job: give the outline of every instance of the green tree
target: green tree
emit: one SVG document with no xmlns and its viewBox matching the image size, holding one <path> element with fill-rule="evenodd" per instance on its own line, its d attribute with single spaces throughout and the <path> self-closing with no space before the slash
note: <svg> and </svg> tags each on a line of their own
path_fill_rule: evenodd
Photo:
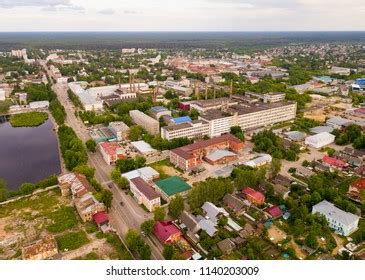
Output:
<svg viewBox="0 0 365 280">
<path fill-rule="evenodd" d="M 94 141 L 96 140 L 90 139 L 88 140 L 87 140 L 85 144 L 86 144 L 86 146 L 89 151 L 94 153 L 95 151 L 96 153 L 96 149 L 97 143 Z"/>
<path fill-rule="evenodd" d="M 6 184 L 5 180 L 4 180 L 0 178 L 0 202 L 5 201 L 7 196 L 7 193 Z"/>
<path fill-rule="evenodd" d="M 100 201 L 103 202 L 107 209 L 110 209 L 112 205 L 113 195 L 113 193 L 111 191 L 104 189 L 101 192 L 101 194 Z"/>
<path fill-rule="evenodd" d="M 172 260 L 174 257 L 175 251 L 173 246 L 172 245 L 169 245 L 165 246 L 162 254 L 166 261 L 167 260 Z"/>
<path fill-rule="evenodd" d="M 95 173 L 95 168 L 89 166 L 85 164 L 81 165 L 79 165 L 73 169 L 74 172 L 79 173 L 85 175 L 88 180 L 90 180 L 94 177 Z"/>
<path fill-rule="evenodd" d="M 141 230 L 147 235 L 149 235 L 153 233 L 154 225 L 155 225 L 155 221 L 153 220 L 148 220 L 144 221 L 141 225 Z"/>
<path fill-rule="evenodd" d="M 170 216 L 176 219 L 179 217 L 184 210 L 184 200 L 182 196 L 180 195 L 176 195 L 170 202 L 168 207 Z"/>
<path fill-rule="evenodd" d="M 137 125 L 135 125 L 130 127 L 129 138 L 132 141 L 136 141 L 141 140 L 143 135 L 145 131 L 144 130 L 141 126 Z"/>
<path fill-rule="evenodd" d="M 163 221 L 165 218 L 166 212 L 165 214 L 165 209 L 161 207 L 157 207 L 154 211 L 154 220 L 157 221 Z"/>
<path fill-rule="evenodd" d="M 232 134 L 238 138 L 242 141 L 246 140 L 245 139 L 244 133 L 240 126 L 233 126 L 235 127 L 231 127 L 230 132 Z"/>
<path fill-rule="evenodd" d="M 318 245 L 317 237 L 315 233 L 312 230 L 307 236 L 305 240 L 305 244 L 309 247 L 313 249 L 317 249 Z"/>
<path fill-rule="evenodd" d="M 273 158 L 271 165 L 271 167 L 272 177 L 275 178 L 280 172 L 281 168 L 282 164 L 281 166 L 281 161 L 279 159 Z"/>
</svg>

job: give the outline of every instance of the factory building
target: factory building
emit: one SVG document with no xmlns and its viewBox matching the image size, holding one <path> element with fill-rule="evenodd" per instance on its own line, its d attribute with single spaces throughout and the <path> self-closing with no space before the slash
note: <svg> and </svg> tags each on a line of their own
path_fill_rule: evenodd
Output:
<svg viewBox="0 0 365 280">
<path fill-rule="evenodd" d="M 129 112 L 130 116 L 134 122 L 135 123 L 143 128 L 149 133 L 153 135 L 156 135 L 160 133 L 159 122 L 151 117 L 138 110 L 133 110 Z"/>
</svg>

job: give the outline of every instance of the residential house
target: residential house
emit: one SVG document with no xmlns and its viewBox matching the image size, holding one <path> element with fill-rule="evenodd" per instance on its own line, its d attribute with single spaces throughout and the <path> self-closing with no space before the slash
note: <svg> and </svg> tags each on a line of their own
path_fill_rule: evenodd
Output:
<svg viewBox="0 0 365 280">
<path fill-rule="evenodd" d="M 223 201 L 228 208 L 230 209 L 235 213 L 240 213 L 241 211 L 245 206 L 244 202 L 240 199 L 237 197 L 230 194 L 226 194 L 223 199 Z"/>
<path fill-rule="evenodd" d="M 270 207 L 266 209 L 265 210 L 266 214 L 267 212 L 271 218 L 274 219 L 278 218 L 283 216 L 283 213 L 280 207 L 278 206 L 273 206 L 271 207 Z"/>
<path fill-rule="evenodd" d="M 86 193 L 81 197 L 74 200 L 76 208 L 83 222 L 93 221 L 93 216 L 99 212 L 105 212 L 106 208 L 104 204 L 100 202 L 90 193 Z"/>
<path fill-rule="evenodd" d="M 228 239 L 221 240 L 221 241 L 217 243 L 217 246 L 221 252 L 225 255 L 230 253 L 236 248 L 235 244 L 231 239 L 227 238 Z"/>
<path fill-rule="evenodd" d="M 154 233 L 159 240 L 162 244 L 169 244 L 174 243 L 180 239 L 182 235 L 182 233 L 176 225 L 171 221 L 157 221 L 154 226 Z"/>
<path fill-rule="evenodd" d="M 349 188 L 348 193 L 350 197 L 356 200 L 362 201 L 365 196 L 365 178 L 362 178 L 350 184 Z"/>
<path fill-rule="evenodd" d="M 255 205 L 260 205 L 264 204 L 265 200 L 265 196 L 261 193 L 249 187 L 245 187 L 242 191 L 242 192 L 245 196 L 247 200 L 248 200 L 252 203 L 257 204 Z"/>
</svg>

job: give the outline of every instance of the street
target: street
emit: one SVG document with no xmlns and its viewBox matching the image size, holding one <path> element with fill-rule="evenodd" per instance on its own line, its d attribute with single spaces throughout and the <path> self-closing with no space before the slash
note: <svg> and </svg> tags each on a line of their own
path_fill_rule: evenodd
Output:
<svg viewBox="0 0 365 280">
<path fill-rule="evenodd" d="M 153 213 L 148 213 L 140 207 L 136 201 L 129 195 L 125 193 L 114 185 L 110 190 L 113 192 L 113 198 L 112 207 L 109 212 L 110 220 L 120 236 L 124 237 L 129 229 L 134 229 L 140 232 L 140 225 L 146 220 L 153 219 Z M 58 99 L 65 108 L 67 115 L 65 123 L 72 128 L 80 139 L 85 143 L 90 137 L 87 129 L 83 122 L 75 116 L 75 110 L 73 104 L 68 99 L 67 92 L 68 88 L 66 84 L 55 84 L 51 87 L 57 95 Z M 88 165 L 96 169 L 95 176 L 96 178 L 106 189 L 108 184 L 112 183 L 110 176 L 110 173 L 114 168 L 106 164 L 99 152 L 94 153 L 88 152 Z M 145 237 L 144 239 L 151 248 L 153 259 L 163 259 L 162 253 L 163 247 L 159 242 L 152 242 L 152 237 Z M 41 63 L 48 74 L 51 78 L 51 74 L 44 63 Z M 122 207 L 120 202 L 124 202 Z"/>
</svg>

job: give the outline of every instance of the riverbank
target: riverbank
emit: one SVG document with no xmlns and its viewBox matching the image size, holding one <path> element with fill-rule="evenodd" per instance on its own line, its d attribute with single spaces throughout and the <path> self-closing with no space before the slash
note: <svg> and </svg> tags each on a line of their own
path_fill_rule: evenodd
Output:
<svg viewBox="0 0 365 280">
<path fill-rule="evenodd" d="M 45 123 L 48 119 L 48 113 L 44 112 L 29 112 L 27 113 L 23 113 L 12 115 L 11 116 L 9 120 L 10 124 L 14 127 L 36 127 L 41 125 Z"/>
</svg>

